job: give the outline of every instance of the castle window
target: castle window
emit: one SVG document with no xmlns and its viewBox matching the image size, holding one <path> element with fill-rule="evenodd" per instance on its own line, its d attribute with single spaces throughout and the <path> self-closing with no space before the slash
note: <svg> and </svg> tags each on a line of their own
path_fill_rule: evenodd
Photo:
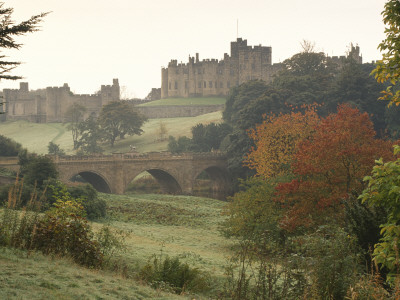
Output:
<svg viewBox="0 0 400 300">
<path fill-rule="evenodd" d="M 183 74 L 188 74 L 188 69 L 183 69 Z"/>
<path fill-rule="evenodd" d="M 223 82 L 220 82 L 220 88 L 223 88 Z"/>
<path fill-rule="evenodd" d="M 179 74 L 179 69 L 176 69 L 176 74 Z"/>
<path fill-rule="evenodd" d="M 185 81 L 185 89 L 188 89 L 188 81 Z"/>
<path fill-rule="evenodd" d="M 203 85 L 205 89 L 206 87 L 206 81 L 204 81 L 204 85 Z"/>
<path fill-rule="evenodd" d="M 217 82 L 216 80 L 215 84 L 215 88 L 217 88 L 218 87 Z"/>
<path fill-rule="evenodd" d="M 252 70 L 255 70 L 255 65 L 256 64 L 252 63 Z"/>
<path fill-rule="evenodd" d="M 178 88 L 178 83 L 179 82 L 175 81 L 175 90 L 179 89 Z"/>
<path fill-rule="evenodd" d="M 200 68 L 199 70 L 198 68 L 198 74 L 201 74 L 202 73 Z"/>
<path fill-rule="evenodd" d="M 202 88 L 202 82 L 198 82 L 198 88 Z"/>
<path fill-rule="evenodd" d="M 212 88 L 213 86 L 213 82 L 211 81 L 209 81 L 209 88 Z"/>
<path fill-rule="evenodd" d="M 169 82 L 169 90 L 171 90 L 171 82 Z"/>
<path fill-rule="evenodd" d="M 230 82 L 228 80 L 227 84 L 227 88 L 230 88 Z"/>
<path fill-rule="evenodd" d="M 231 69 L 230 71 L 230 75 L 232 75 L 233 77 L 234 73 L 234 70 Z"/>
</svg>

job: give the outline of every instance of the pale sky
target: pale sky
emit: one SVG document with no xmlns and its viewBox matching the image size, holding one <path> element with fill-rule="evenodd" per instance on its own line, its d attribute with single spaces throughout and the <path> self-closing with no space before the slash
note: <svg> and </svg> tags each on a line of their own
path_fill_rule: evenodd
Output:
<svg viewBox="0 0 400 300">
<path fill-rule="evenodd" d="M 302 39 L 315 42 L 317 50 L 332 55 L 343 55 L 351 43 L 360 45 L 364 63 L 382 58 L 377 46 L 385 37 L 381 13 L 386 0 L 197 0 L 11 0 L 5 1 L 5 7 L 14 7 L 14 20 L 21 21 L 41 12 L 53 11 L 45 18 L 40 32 L 32 33 L 17 40 L 25 45 L 21 49 L 6 52 L 10 59 L 22 61 L 22 65 L 13 71 L 13 75 L 23 75 L 31 90 L 68 83 L 74 93 L 94 93 L 103 84 L 111 84 L 113 78 L 118 78 L 126 96 L 144 98 L 153 87 L 161 87 L 161 66 L 167 66 L 171 58 L 186 63 L 189 55 L 193 56 L 198 52 L 201 59 L 211 58 L 222 59 L 224 53 L 230 54 L 230 42 L 237 39 L 237 19 L 239 24 L 238 36 L 248 40 L 248 45 L 272 46 L 272 63 L 280 62 L 300 51 Z M 19 88 L 19 81 L 1 81 L 0 88 Z"/>
</svg>

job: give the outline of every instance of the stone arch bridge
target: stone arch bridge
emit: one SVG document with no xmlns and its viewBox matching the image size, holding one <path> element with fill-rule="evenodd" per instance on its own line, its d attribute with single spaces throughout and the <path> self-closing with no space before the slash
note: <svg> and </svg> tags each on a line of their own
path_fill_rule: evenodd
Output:
<svg viewBox="0 0 400 300">
<path fill-rule="evenodd" d="M 196 179 L 202 172 L 206 172 L 211 180 L 213 193 L 220 194 L 228 194 L 230 190 L 230 181 L 227 169 L 227 164 L 226 157 L 220 153 L 186 153 L 179 155 L 174 155 L 164 152 L 141 154 L 129 153 L 118 153 L 111 155 L 89 156 L 67 156 L 63 157 L 59 156 L 52 157 L 58 169 L 60 180 L 66 183 L 70 181 L 74 176 L 79 175 L 94 186 L 98 191 L 108 193 L 123 194 L 131 181 L 141 173 L 146 171 L 152 175 L 159 183 L 163 192 L 167 193 L 182 194 L 192 194 L 194 184 Z M 0 166 L 7 167 L 15 170 L 15 164 L 12 164 L 9 158 L 7 162 L 0 159 Z"/>
</svg>

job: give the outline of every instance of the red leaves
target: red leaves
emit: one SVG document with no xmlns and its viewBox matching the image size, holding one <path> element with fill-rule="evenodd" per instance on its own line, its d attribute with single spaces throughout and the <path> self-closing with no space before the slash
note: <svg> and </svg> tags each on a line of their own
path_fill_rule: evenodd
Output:
<svg viewBox="0 0 400 300">
<path fill-rule="evenodd" d="M 343 212 L 341 202 L 351 191 L 361 191 L 363 187 L 363 177 L 369 174 L 374 164 L 375 159 L 382 157 L 386 159 L 392 158 L 392 142 L 376 139 L 372 123 L 367 113 L 361 113 L 357 108 L 352 108 L 346 104 L 338 106 L 338 113 L 330 115 L 314 125 L 307 135 L 301 135 L 301 140 L 295 141 L 295 149 L 286 153 L 290 156 L 285 162 L 290 162 L 294 175 L 299 178 L 288 182 L 279 184 L 276 188 L 276 201 L 287 210 L 280 225 L 290 232 L 301 226 L 305 228 L 318 224 L 323 224 L 328 217 L 340 222 Z M 262 156 L 254 155 L 260 148 L 249 153 L 249 160 L 254 166 L 260 175 L 266 175 L 265 170 L 267 165 Z M 261 137 L 265 138 L 269 135 L 262 135 L 261 130 L 272 130 L 262 125 L 251 133 L 258 146 L 268 144 L 264 141 L 260 143 Z M 281 124 L 282 129 L 286 126 Z"/>
</svg>

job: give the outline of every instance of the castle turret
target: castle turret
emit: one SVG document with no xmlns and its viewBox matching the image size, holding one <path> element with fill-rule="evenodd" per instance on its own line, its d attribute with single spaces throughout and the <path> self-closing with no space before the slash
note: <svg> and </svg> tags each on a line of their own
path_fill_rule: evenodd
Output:
<svg viewBox="0 0 400 300">
<path fill-rule="evenodd" d="M 118 79 L 113 79 L 113 85 L 102 85 L 101 88 L 100 93 L 102 101 L 102 106 L 108 104 L 109 102 L 116 101 L 120 100 L 120 88 Z"/>
</svg>

